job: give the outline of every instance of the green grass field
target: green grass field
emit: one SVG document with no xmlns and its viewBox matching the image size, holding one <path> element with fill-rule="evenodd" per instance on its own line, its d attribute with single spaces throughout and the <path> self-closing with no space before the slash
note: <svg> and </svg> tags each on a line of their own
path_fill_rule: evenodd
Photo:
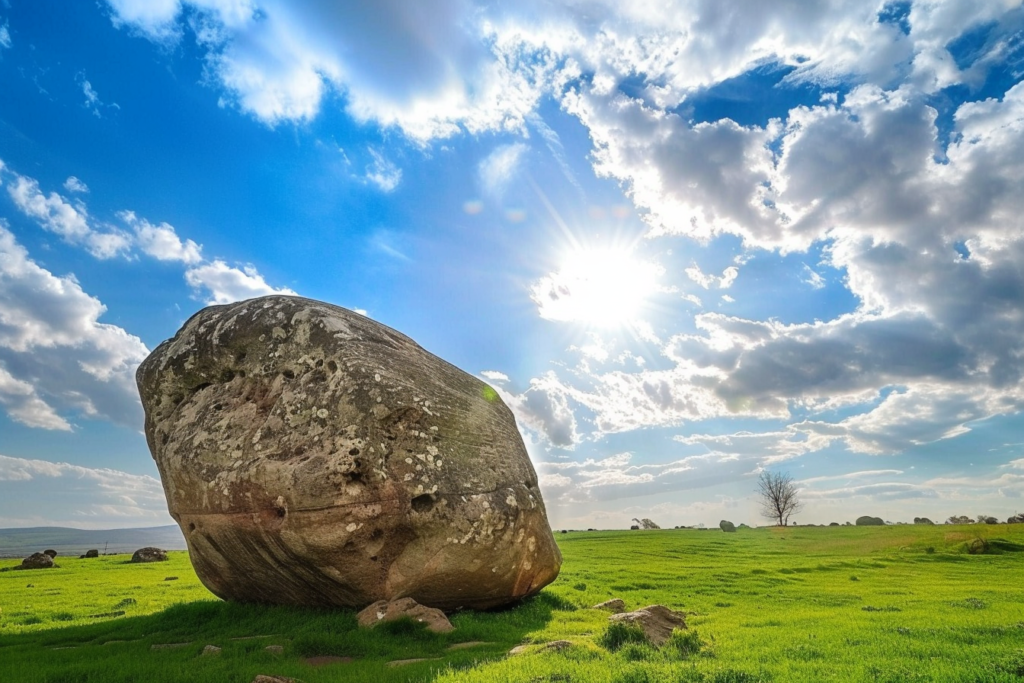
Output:
<svg viewBox="0 0 1024 683">
<path fill-rule="evenodd" d="M 214 599 L 199 583 L 184 552 L 172 553 L 169 563 L 130 565 L 125 555 L 86 560 L 58 557 L 59 569 L 0 572 L 0 680 L 15 682 L 250 682 L 258 673 L 288 676 L 307 681 L 417 681 L 497 683 L 588 683 L 810 681 L 1024 681 L 1024 526 L 916 526 L 758 529 L 726 534 L 719 531 L 581 532 L 557 536 L 565 557 L 559 581 L 531 600 L 503 612 L 454 614 L 455 632 L 437 636 L 403 622 L 369 631 L 357 629 L 354 613 L 227 604 Z M 612 651 L 605 647 L 608 615 L 589 606 L 613 597 L 623 598 L 631 610 L 656 602 L 686 612 L 689 630 L 660 651 L 636 642 Z M 990 540 L 989 554 L 969 555 L 965 546 L 978 537 Z M 542 644 L 561 638 L 575 644 L 561 651 L 544 650 Z M 305 661 L 318 655 L 351 659 L 318 666 Z M 511 647 L 533 643 L 524 654 L 508 656 Z M 426 660 L 395 667 L 387 663 L 403 658 Z M 202 655 L 206 644 L 223 648 L 219 654 Z"/>
</svg>

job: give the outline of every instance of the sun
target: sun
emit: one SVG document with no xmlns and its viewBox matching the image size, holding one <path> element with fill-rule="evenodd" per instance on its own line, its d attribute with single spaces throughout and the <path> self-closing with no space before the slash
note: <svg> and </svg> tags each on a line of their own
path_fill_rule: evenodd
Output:
<svg viewBox="0 0 1024 683">
<path fill-rule="evenodd" d="M 576 323 L 590 327 L 607 328 L 624 327 L 639 319 L 658 288 L 658 279 L 662 269 L 658 265 L 638 259 L 627 249 L 603 247 L 599 248 L 576 248 L 566 253 L 558 269 L 541 279 L 532 288 L 531 297 L 538 306 L 541 318 Z"/>
</svg>

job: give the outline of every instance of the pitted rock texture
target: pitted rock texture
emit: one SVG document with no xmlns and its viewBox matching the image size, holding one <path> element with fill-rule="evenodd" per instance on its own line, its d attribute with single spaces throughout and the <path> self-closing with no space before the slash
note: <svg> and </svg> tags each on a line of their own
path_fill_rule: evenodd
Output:
<svg viewBox="0 0 1024 683">
<path fill-rule="evenodd" d="M 298 297 L 273 296 L 204 309 L 191 318 L 174 338 L 160 345 L 139 367 L 137 379 L 146 415 L 145 436 L 160 472 L 171 514 L 182 527 L 197 574 L 210 591 L 228 600 L 363 608 L 378 600 L 411 597 L 421 604 L 442 609 L 495 607 L 534 594 L 557 577 L 562 559 L 551 533 L 533 469 L 510 411 L 489 386 L 428 352 L 398 332 L 346 309 Z"/>
</svg>

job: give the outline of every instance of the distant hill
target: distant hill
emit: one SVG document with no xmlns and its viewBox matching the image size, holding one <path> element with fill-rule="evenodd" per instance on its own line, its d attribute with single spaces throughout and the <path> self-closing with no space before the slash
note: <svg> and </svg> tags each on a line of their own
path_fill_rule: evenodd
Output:
<svg viewBox="0 0 1024 683">
<path fill-rule="evenodd" d="M 102 554 L 105 547 L 107 553 L 128 553 L 147 546 L 153 546 L 168 550 L 185 550 L 187 545 L 177 524 L 157 527 L 104 530 L 88 530 L 59 527 L 45 527 L 0 529 L 0 558 L 22 557 L 47 549 L 57 550 L 59 556 L 77 556 L 85 553 L 87 549 L 98 549 Z"/>
</svg>

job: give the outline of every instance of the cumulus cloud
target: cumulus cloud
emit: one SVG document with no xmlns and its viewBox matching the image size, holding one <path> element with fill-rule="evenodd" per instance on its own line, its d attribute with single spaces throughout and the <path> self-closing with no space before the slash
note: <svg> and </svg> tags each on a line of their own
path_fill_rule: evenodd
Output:
<svg viewBox="0 0 1024 683">
<path fill-rule="evenodd" d="M 489 380 L 496 382 L 508 382 L 509 378 L 506 374 L 499 371 L 487 370 L 483 370 L 480 374 Z"/>
<path fill-rule="evenodd" d="M 0 403 L 13 419 L 29 426 L 49 429 L 68 430 L 71 424 L 57 412 L 62 411 L 106 419 L 134 428 L 140 426 L 141 412 L 134 381 L 134 370 L 149 351 L 140 340 L 119 327 L 98 321 L 107 309 L 100 301 L 84 292 L 73 276 L 58 277 L 35 263 L 6 227 L 0 224 Z"/>
<path fill-rule="evenodd" d="M 206 290 L 206 304 L 226 304 L 251 298 L 274 294 L 297 295 L 294 291 L 288 288 L 277 288 L 270 286 L 254 266 L 244 264 L 241 268 L 230 266 L 222 260 L 218 259 L 189 269 L 185 274 L 186 281 L 197 293 Z"/>
<path fill-rule="evenodd" d="M 53 524 L 55 520 L 78 527 L 135 526 L 158 523 L 169 523 L 163 489 L 159 481 L 152 476 L 132 474 L 112 469 L 86 467 L 63 462 L 55 462 L 0 455 L 0 521 L 22 525 L 43 521 L 24 517 L 24 511 L 4 502 L 23 500 L 26 495 L 41 495 L 51 492 L 47 523 Z M 53 496 L 52 491 L 60 491 L 60 495 Z"/>
<path fill-rule="evenodd" d="M 191 0 L 148 3 L 137 0 L 111 0 L 114 21 L 162 43 L 176 40 L 189 25 L 206 52 L 209 71 L 225 90 L 225 99 L 268 124 L 314 118 L 328 89 L 345 93 L 347 111 L 358 120 L 399 127 L 417 141 L 449 136 L 459 131 L 520 130 L 539 97 L 530 68 L 516 69 L 515 56 L 496 54 L 483 38 L 486 26 L 468 0 L 444 0 L 426 5 L 405 0 L 387 0 L 370 5 L 306 0 L 300 3 L 268 0 L 258 3 Z"/>
<path fill-rule="evenodd" d="M 8 49 L 12 47 L 12 41 L 9 30 L 9 23 L 5 21 L 0 27 L 0 49 Z"/>
<path fill-rule="evenodd" d="M 36 220 L 43 228 L 60 236 L 68 243 L 85 247 L 93 256 L 103 259 L 112 258 L 128 251 L 131 245 L 130 237 L 118 231 L 102 232 L 94 230 L 90 225 L 87 211 L 84 204 L 71 202 L 57 193 L 44 194 L 35 179 L 13 173 L 13 182 L 8 184 L 8 193 L 17 208 L 26 215 Z"/>
<path fill-rule="evenodd" d="M 87 185 L 75 176 L 69 176 L 66 180 L 63 185 L 68 192 L 77 193 L 88 193 L 89 189 Z"/>
<path fill-rule="evenodd" d="M 553 445 L 564 448 L 572 448 L 579 440 L 575 415 L 568 402 L 567 391 L 553 375 L 553 372 L 542 377 L 532 379 L 529 388 L 520 395 L 498 388 L 496 390 L 515 415 L 520 424 L 537 433 L 542 435 Z"/>
<path fill-rule="evenodd" d="M 148 255 L 162 261 L 175 261 L 190 265 L 202 261 L 201 246 L 190 239 L 182 240 L 176 233 L 174 227 L 165 222 L 158 225 L 153 225 L 146 220 L 138 217 L 131 211 L 120 212 L 119 217 L 135 231 L 136 243 L 141 250 Z"/>
</svg>

